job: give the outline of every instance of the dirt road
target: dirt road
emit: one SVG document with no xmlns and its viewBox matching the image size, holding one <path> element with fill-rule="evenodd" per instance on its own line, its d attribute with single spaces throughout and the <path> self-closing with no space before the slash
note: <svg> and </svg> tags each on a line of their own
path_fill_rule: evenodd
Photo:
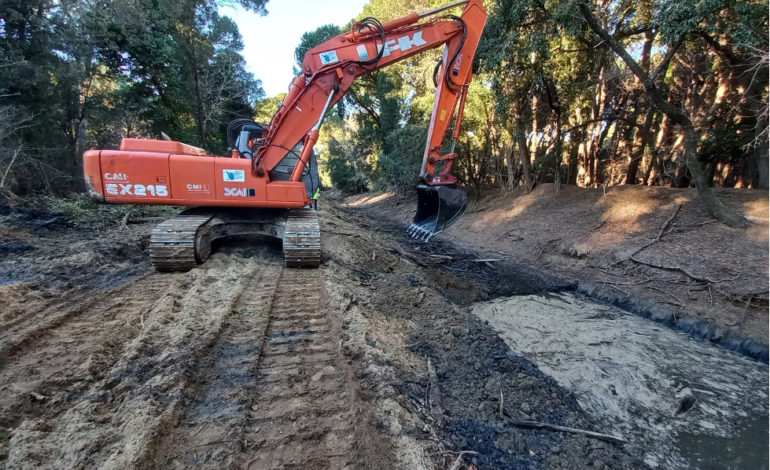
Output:
<svg viewBox="0 0 770 470">
<path fill-rule="evenodd" d="M 652 462 L 636 447 L 597 440 L 584 435 L 522 428 L 516 422 L 530 420 L 631 437 L 640 425 L 616 428 L 586 405 L 584 390 L 567 380 L 533 348 L 517 344 L 474 307 L 503 296 L 526 295 L 571 288 L 568 282 L 510 262 L 480 263 L 477 255 L 445 243 L 417 245 L 403 238 L 399 230 L 384 230 L 365 219 L 330 205 L 322 208 L 323 262 L 319 270 L 283 269 L 279 243 L 269 240 L 239 239 L 220 244 L 206 264 L 185 274 L 153 273 L 146 250 L 151 225 L 112 226 L 93 233 L 63 222 L 16 212 L 0 221 L 0 451 L 0 459 L 7 468 L 451 468 L 646 468 Z M 749 364 L 747 375 L 762 373 Z"/>
<path fill-rule="evenodd" d="M 279 464 L 304 468 L 309 462 L 320 467 L 341 468 L 349 457 L 354 409 L 333 323 L 329 321 L 322 271 L 284 270 L 279 245 L 248 240 L 224 245 L 205 267 L 181 274 L 161 274 L 150 271 L 126 279 L 119 287 L 103 290 L 80 286 L 62 291 L 58 298 L 38 283 L 25 282 L 2 285 L 3 300 L 10 309 L 3 314 L 0 382 L 4 389 L 0 403 L 3 425 L 12 435 L 3 440 L 8 467 L 178 467 L 235 465 L 248 468 L 268 468 Z M 36 300 L 35 292 L 42 288 L 44 293 Z"/>
</svg>

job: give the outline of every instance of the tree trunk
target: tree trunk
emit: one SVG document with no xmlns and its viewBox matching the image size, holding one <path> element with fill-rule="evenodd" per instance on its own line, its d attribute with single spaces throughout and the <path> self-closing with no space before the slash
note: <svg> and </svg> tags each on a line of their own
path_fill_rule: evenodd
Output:
<svg viewBox="0 0 770 470">
<path fill-rule="evenodd" d="M 637 133 L 639 140 L 639 149 L 631 155 L 631 159 L 629 163 L 625 179 L 622 184 L 636 184 L 637 175 L 639 166 L 645 151 L 650 141 L 650 130 L 653 123 L 654 113 L 654 109 L 651 105 L 645 116 L 645 120 L 641 128 Z"/>
<path fill-rule="evenodd" d="M 768 147 L 767 142 L 763 143 L 760 143 L 756 146 L 755 153 L 757 159 L 758 169 L 758 185 L 760 189 L 768 189 L 769 181 L 769 171 L 770 159 L 768 153 Z"/>
<path fill-rule="evenodd" d="M 205 118 L 203 108 L 203 99 L 199 74 L 196 66 L 193 68 L 194 74 L 194 82 L 196 97 L 196 117 L 198 134 L 200 146 L 203 148 L 207 148 L 205 132 Z"/>
<path fill-rule="evenodd" d="M 650 156 L 650 160 L 646 171 L 643 177 L 643 179 L 646 185 L 651 186 L 655 185 L 655 181 L 660 174 L 662 170 L 660 162 L 660 149 L 663 143 L 667 141 L 671 128 L 668 120 L 668 116 L 663 113 L 661 121 L 658 125 L 657 135 L 653 145 L 652 140 L 650 145 L 651 149 Z"/>
<path fill-rule="evenodd" d="M 76 163 L 79 165 L 82 165 L 82 156 L 86 149 L 86 141 L 88 121 L 87 117 L 84 116 L 80 121 L 77 131 L 76 150 L 77 159 Z"/>
<path fill-rule="evenodd" d="M 570 143 L 568 167 L 566 182 L 571 185 L 577 185 L 577 180 L 579 158 L 580 144 L 583 139 L 584 133 L 583 131 L 574 130 L 570 139 Z"/>
<path fill-rule="evenodd" d="M 515 144 L 512 142 L 510 146 L 506 146 L 504 150 L 504 156 L 506 165 L 507 177 L 507 183 L 506 185 L 507 189 L 512 190 L 515 186 L 515 177 L 513 157 L 513 148 Z"/>
<path fill-rule="evenodd" d="M 515 128 L 513 134 L 519 158 L 521 163 L 527 192 L 531 191 L 534 186 L 534 183 L 531 168 L 531 159 L 526 140 L 524 122 L 521 111 L 521 105 L 518 101 L 514 100 L 513 104 L 514 108 L 513 110 L 515 117 Z M 532 121 L 535 121 L 534 116 Z"/>
<path fill-rule="evenodd" d="M 698 157 L 698 143 L 697 134 L 689 117 L 681 110 L 665 99 L 654 83 L 655 76 L 648 75 L 620 44 L 605 30 L 600 26 L 587 3 L 583 0 L 578 5 L 585 19 L 593 31 L 604 40 L 642 82 L 648 95 L 655 105 L 671 119 L 672 123 L 679 125 L 684 133 L 685 160 L 688 166 L 699 195 L 706 205 L 709 212 L 725 224 L 737 227 L 743 227 L 747 225 L 746 219 L 723 203 L 717 198 L 714 188 L 710 186 L 703 164 Z M 659 69 L 664 69 L 672 57 L 676 49 L 683 39 L 682 37 L 675 47 L 670 48 Z"/>
<path fill-rule="evenodd" d="M 554 183 L 557 190 L 561 190 L 562 181 L 562 177 L 561 173 L 563 144 L 562 139 L 563 139 L 562 132 L 561 112 L 560 108 L 555 112 L 556 116 L 556 140 L 554 152 L 555 157 L 554 158 Z"/>
</svg>

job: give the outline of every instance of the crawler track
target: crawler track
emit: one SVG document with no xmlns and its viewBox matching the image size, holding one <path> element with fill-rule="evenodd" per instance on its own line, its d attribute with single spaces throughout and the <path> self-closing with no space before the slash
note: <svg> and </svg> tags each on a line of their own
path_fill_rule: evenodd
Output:
<svg viewBox="0 0 770 470">
<path fill-rule="evenodd" d="M 180 420 L 174 427 L 163 432 L 163 438 L 148 454 L 147 464 L 164 468 L 213 468 L 230 467 L 260 469 L 285 468 L 344 468 L 352 462 L 351 447 L 353 440 L 353 406 L 335 324 L 331 318 L 321 270 L 287 269 L 272 260 L 261 264 L 258 277 L 244 283 L 209 353 L 199 361 Z"/>
<path fill-rule="evenodd" d="M 285 263 L 287 267 L 318 267 L 320 263 L 321 248 L 320 243 L 320 229 L 316 210 L 308 208 L 292 209 L 289 213 L 283 239 Z"/>
<path fill-rule="evenodd" d="M 177 426 L 164 434 L 162 441 L 152 453 L 153 465 L 163 468 L 219 467 L 225 465 L 231 465 L 242 449 L 243 426 L 251 404 L 251 394 L 256 384 L 257 366 L 261 350 L 262 342 L 269 319 L 269 311 L 282 266 L 276 263 L 263 263 L 259 269 L 261 277 L 254 277 L 255 281 L 245 283 L 245 288 L 236 299 L 209 354 L 200 361 L 191 389 L 190 399 Z"/>
<path fill-rule="evenodd" d="M 137 279 L 132 283 L 112 290 L 101 296 L 87 296 L 81 292 L 66 298 L 33 316 L 25 317 L 27 323 L 19 323 L 6 330 L 0 348 L 0 383 L 4 389 L 0 401 L 0 432 L 6 433 L 24 421 L 49 423 L 48 419 L 61 413 L 82 399 L 92 384 L 101 381 L 122 354 L 123 348 L 141 332 L 140 317 L 151 309 L 153 304 L 168 296 L 175 284 L 163 281 L 158 275 L 148 275 Z M 0 448 L 0 462 L 4 459 L 8 450 L 5 441 Z"/>
<path fill-rule="evenodd" d="M 202 215 L 182 214 L 159 224 L 152 231 L 150 248 L 152 264 L 160 271 L 186 271 L 195 267 L 197 263 L 205 262 L 210 252 L 210 243 L 205 236 L 208 231 L 207 223 L 211 220 L 214 213 Z"/>
</svg>

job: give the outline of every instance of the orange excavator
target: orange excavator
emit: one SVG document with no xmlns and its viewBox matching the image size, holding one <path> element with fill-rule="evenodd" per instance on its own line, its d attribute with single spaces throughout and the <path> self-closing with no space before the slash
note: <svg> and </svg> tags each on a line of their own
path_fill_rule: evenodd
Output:
<svg viewBox="0 0 770 470">
<path fill-rule="evenodd" d="M 89 193 L 106 202 L 195 206 L 153 228 L 150 246 L 152 262 L 159 271 L 186 271 L 209 258 L 212 240 L 235 235 L 262 234 L 282 238 L 286 265 L 317 267 L 320 262 L 320 229 L 312 200 L 320 182 L 313 148 L 327 110 L 342 98 L 356 78 L 432 48 L 445 45 L 444 53 L 434 72 L 436 92 L 418 184 L 418 208 L 408 234 L 426 241 L 449 226 L 467 209 L 467 197 L 451 172 L 465 101 L 471 79 L 472 62 L 487 16 L 481 0 L 464 0 L 383 23 L 370 16 L 354 23 L 349 32 L 342 33 L 307 51 L 300 74 L 294 78 L 280 106 L 268 125 L 245 119 L 235 119 L 226 129 L 231 156 L 209 155 L 205 150 L 171 140 L 123 138 L 118 150 L 90 150 L 84 153 L 84 174 Z M 439 13 L 464 5 L 461 16 Z M 444 141 L 454 115 L 454 129 L 449 142 Z"/>
</svg>

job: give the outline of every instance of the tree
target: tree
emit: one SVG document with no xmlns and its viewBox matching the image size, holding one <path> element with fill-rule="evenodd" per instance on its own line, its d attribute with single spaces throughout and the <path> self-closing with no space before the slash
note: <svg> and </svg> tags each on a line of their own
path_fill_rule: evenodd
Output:
<svg viewBox="0 0 770 470">
<path fill-rule="evenodd" d="M 699 195 L 706 205 L 710 213 L 726 224 L 733 226 L 746 226 L 746 220 L 740 215 L 719 200 L 707 177 L 703 162 L 699 159 L 698 150 L 698 139 L 692 122 L 685 112 L 668 100 L 655 84 L 659 73 L 666 68 L 688 34 L 686 30 L 680 33 L 676 39 L 670 45 L 663 61 L 652 75 L 645 72 L 620 43 L 601 26 L 586 2 L 582 0 L 578 4 L 581 13 L 590 27 L 623 61 L 641 82 L 647 94 L 655 105 L 675 124 L 681 127 L 684 137 L 684 146 L 685 158 Z"/>
</svg>

